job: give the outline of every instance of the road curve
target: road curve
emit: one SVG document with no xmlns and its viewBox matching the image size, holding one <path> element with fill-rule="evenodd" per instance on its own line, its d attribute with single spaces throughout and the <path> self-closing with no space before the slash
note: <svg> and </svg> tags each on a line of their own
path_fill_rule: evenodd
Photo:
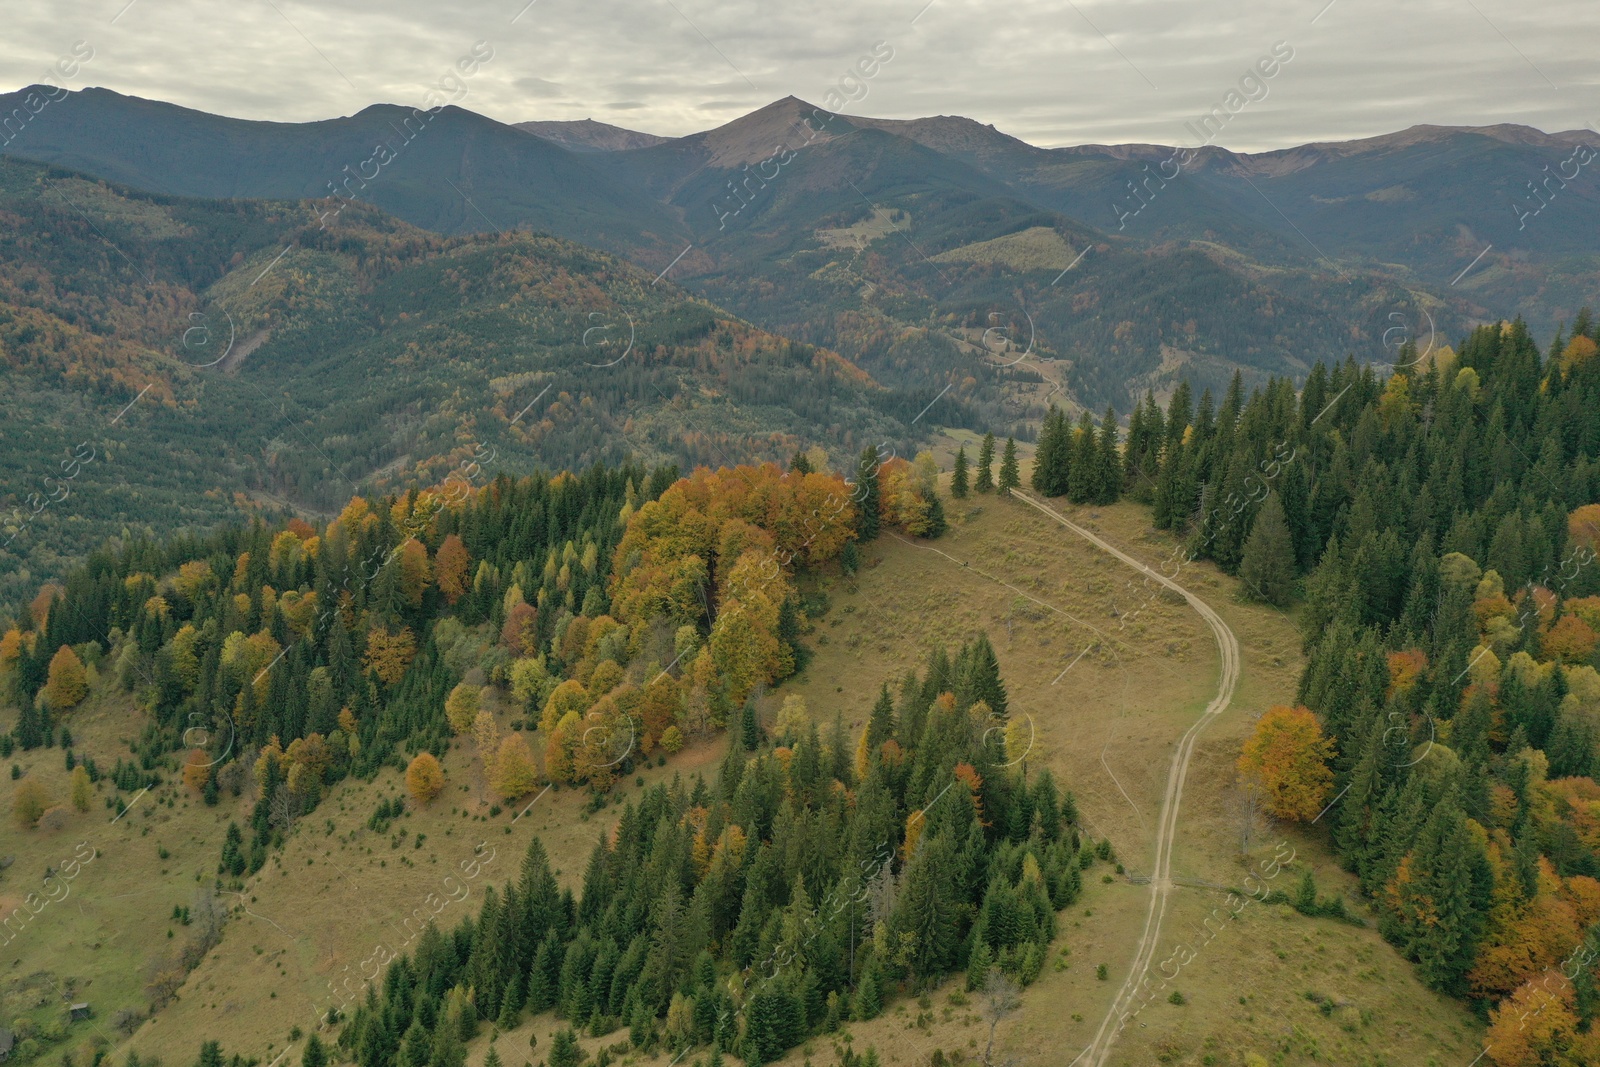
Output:
<svg viewBox="0 0 1600 1067">
<path fill-rule="evenodd" d="M 1104 1067 L 1115 1040 L 1127 1018 L 1156 953 L 1171 888 L 1171 855 L 1185 780 L 1197 738 L 1208 724 L 1230 705 L 1240 674 L 1240 656 L 1237 638 L 1220 616 L 1205 602 L 1169 578 L 1100 538 L 1025 492 L 1013 491 L 1014 497 L 1040 511 L 1099 548 L 1141 572 L 1145 576 L 1180 594 L 1208 625 L 1216 639 L 1222 662 L 1217 692 L 1200 717 L 1184 733 L 1173 756 L 1161 809 L 1147 915 L 1132 968 L 1095 1035 L 1093 1043 L 1072 1062 L 1084 1061 L 1088 1067 Z"/>
</svg>

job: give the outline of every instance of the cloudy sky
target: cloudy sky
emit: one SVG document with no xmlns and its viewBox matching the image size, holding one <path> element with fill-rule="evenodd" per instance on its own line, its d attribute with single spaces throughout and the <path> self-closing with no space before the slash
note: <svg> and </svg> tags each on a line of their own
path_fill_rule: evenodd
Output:
<svg viewBox="0 0 1600 1067">
<path fill-rule="evenodd" d="M 1475 125 L 1516 121 L 1550 131 L 1600 125 L 1600 70 L 1593 58 L 1600 6 L 1590 0 L 1126 0 L 826 0 L 757 3 L 746 0 L 427 0 L 236 0 L 58 0 L 34 6 L 11 0 L 0 37 L 0 89 L 37 82 L 81 40 L 94 52 L 65 86 L 98 86 L 241 118 L 304 121 L 350 114 L 373 102 L 420 103 L 481 40 L 493 56 L 468 79 L 461 105 L 502 121 L 589 118 L 671 136 L 713 127 L 788 94 L 819 103 L 874 46 L 894 54 L 843 112 L 897 118 L 953 113 L 973 117 L 1039 145 L 1189 141 L 1182 124 L 1211 109 L 1275 46 L 1294 55 L 1227 127 L 1219 143 L 1240 151 L 1385 133 L 1417 123 Z"/>
</svg>

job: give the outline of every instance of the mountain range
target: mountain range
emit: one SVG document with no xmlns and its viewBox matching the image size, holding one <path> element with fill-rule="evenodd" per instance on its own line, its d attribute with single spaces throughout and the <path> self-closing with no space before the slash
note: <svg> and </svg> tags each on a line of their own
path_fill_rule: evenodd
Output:
<svg viewBox="0 0 1600 1067">
<path fill-rule="evenodd" d="M 0 361 L 10 380 L 0 450 L 16 470 L 33 470 L 38 451 L 103 436 L 110 455 L 158 473 L 134 491 L 104 463 L 71 490 L 101 485 L 96 504 L 31 511 L 28 478 L 5 487 L 8 584 L 53 571 L 70 552 L 133 520 L 202 526 L 236 506 L 321 510 L 350 495 L 438 479 L 479 445 L 513 468 L 575 466 L 631 452 L 687 464 L 781 457 L 798 447 L 884 441 L 909 452 L 942 425 L 1032 437 L 1048 404 L 1124 412 L 1148 389 L 1163 399 L 1180 379 L 1219 392 L 1238 373 L 1248 386 L 1305 374 L 1318 359 L 1395 363 L 1405 341 L 1425 352 L 1482 321 L 1521 315 L 1545 334 L 1595 298 L 1598 134 L 1511 126 L 1413 128 L 1387 136 L 1254 154 L 1142 144 L 1039 148 L 969 118 L 877 119 L 829 113 L 790 96 L 712 130 L 670 139 L 593 121 L 504 124 L 452 105 L 429 111 L 377 104 L 349 117 L 306 123 L 245 121 L 89 88 L 29 107 L 29 89 L 0 97 L 0 210 L 7 222 L 0 265 Z"/>
<path fill-rule="evenodd" d="M 1316 358 L 1393 361 L 1399 337 L 1440 344 L 1481 320 L 1520 315 L 1547 332 L 1593 296 L 1595 215 L 1600 189 L 1589 164 L 1600 135 L 1586 129 L 1547 134 L 1524 126 L 1416 127 L 1385 136 L 1259 153 L 1141 144 L 1040 148 L 958 115 L 898 121 L 827 113 L 791 96 L 706 132 L 671 139 L 593 121 L 502 124 L 452 105 L 430 112 L 377 104 L 347 118 L 297 124 L 235 120 L 95 88 L 60 98 L 6 143 L 5 154 L 76 170 L 152 193 L 213 198 L 355 198 L 444 235 L 531 228 L 632 258 L 766 328 L 833 348 L 871 371 L 894 375 L 899 362 L 867 338 L 933 330 L 932 382 L 945 385 L 968 354 L 959 329 L 1030 317 L 1035 346 L 1063 359 L 1061 388 L 1081 403 L 1127 409 L 1132 391 L 1171 389 L 1180 373 L 1212 385 L 1241 369 L 1247 378 L 1300 373 Z M 1087 247 L 1098 249 L 1047 295 L 1040 291 Z M 27 90 L 0 99 L 0 115 L 20 108 Z M 389 148 L 387 163 L 373 163 L 375 145 Z M 906 225 L 882 225 L 889 212 Z"/>
</svg>

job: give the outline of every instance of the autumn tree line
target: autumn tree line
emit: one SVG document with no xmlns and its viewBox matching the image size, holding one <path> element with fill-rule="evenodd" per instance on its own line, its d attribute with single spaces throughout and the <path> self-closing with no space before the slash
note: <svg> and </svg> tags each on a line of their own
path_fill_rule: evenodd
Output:
<svg viewBox="0 0 1600 1067">
<path fill-rule="evenodd" d="M 1318 822 L 1377 910 L 1380 929 L 1432 988 L 1467 999 L 1489 1021 L 1488 1054 L 1501 1067 L 1600 1061 L 1600 968 L 1600 671 L 1600 364 L 1597 331 L 1586 313 L 1542 352 L 1520 322 L 1479 327 L 1459 347 L 1406 355 L 1386 380 L 1355 366 L 1314 371 L 1300 395 L 1279 381 L 1236 404 L 1232 395 L 1174 433 L 1156 462 L 1156 521 L 1189 533 L 1191 550 L 1241 574 L 1247 595 L 1283 603 L 1304 598 L 1299 620 L 1308 661 L 1298 687 L 1299 708 L 1277 708 L 1264 717 L 1239 764 L 1278 816 Z"/>
<path fill-rule="evenodd" d="M 1056 929 L 1055 912 L 1075 900 L 1095 850 L 1080 846 L 1072 797 L 1060 791 L 1048 771 L 1026 776 L 1008 746 L 1005 690 L 991 646 L 981 636 L 952 657 L 940 649 L 894 689 L 884 685 L 859 736 L 850 738 L 838 714 L 825 729 L 802 716 L 786 716 L 766 731 L 746 704 L 714 784 L 701 779 L 649 789 L 593 847 L 579 895 L 559 888 L 540 842 L 530 845 L 517 883 L 486 892 L 481 912 L 449 933 L 429 927 L 414 954 L 395 960 L 339 1034 L 338 1045 L 362 1066 L 460 1067 L 464 1043 L 484 1020 L 509 1029 L 526 1013 L 552 1010 L 568 1024 L 548 1062 L 568 1061 L 575 1031 L 603 1037 L 625 1027 L 630 1046 L 682 1055 L 695 1048 L 734 1053 L 750 1064 L 767 1063 L 810 1036 L 880 1014 L 896 989 L 920 990 L 963 970 L 973 983 L 997 969 L 1024 985 L 1039 976 Z"/>
<path fill-rule="evenodd" d="M 935 537 L 945 528 L 931 455 L 908 462 L 866 449 L 850 478 L 811 470 L 811 460 L 693 473 L 626 467 L 416 491 L 370 503 L 358 497 L 321 530 L 297 519 L 277 530 L 258 523 L 204 537 L 107 545 L 62 586 L 47 586 L 34 603 L 30 628 L 11 627 L 0 640 L 0 661 L 20 709 L 4 746 L 50 744 L 60 723 L 89 692 L 87 671 L 97 664 L 135 693 L 151 717 L 137 748 L 142 775 L 119 767 L 113 784 L 134 791 L 149 784 L 166 751 L 190 745 L 182 778 L 209 803 L 256 783 L 248 840 L 231 828 L 221 872 L 239 878 L 260 868 L 270 847 L 339 779 L 401 765 L 413 798 L 426 803 L 444 788 L 441 756 L 456 739 L 476 750 L 488 791 L 503 801 L 526 794 L 542 780 L 535 754 L 520 731 L 541 727 L 545 778 L 603 789 L 659 746 L 669 750 L 728 723 L 749 695 L 791 674 L 805 659 L 796 575 L 835 561 L 849 570 L 860 562 L 856 547 L 887 527 Z M 487 690 L 519 710 L 503 735 Z"/>
</svg>

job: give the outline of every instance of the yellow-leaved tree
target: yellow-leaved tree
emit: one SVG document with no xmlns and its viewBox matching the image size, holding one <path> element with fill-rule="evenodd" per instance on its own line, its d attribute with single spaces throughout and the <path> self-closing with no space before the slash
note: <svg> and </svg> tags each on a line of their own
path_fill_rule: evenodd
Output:
<svg viewBox="0 0 1600 1067">
<path fill-rule="evenodd" d="M 48 670 L 47 683 L 44 690 L 45 701 L 52 710 L 62 711 L 76 706 L 82 701 L 88 690 L 86 671 L 82 662 L 70 646 L 63 645 L 52 658 Z"/>
<path fill-rule="evenodd" d="M 491 780 L 491 789 L 501 800 L 509 800 L 525 795 L 537 785 L 538 775 L 531 751 L 520 733 L 513 732 L 502 740 L 495 755 Z"/>
<path fill-rule="evenodd" d="M 454 687 L 445 701 L 445 712 L 451 728 L 459 735 L 467 733 L 471 729 L 479 711 L 481 687 L 463 682 Z"/>
<path fill-rule="evenodd" d="M 49 805 L 49 798 L 42 784 L 35 778 L 30 775 L 21 780 L 14 791 L 13 804 L 13 815 L 19 826 L 25 829 L 34 827 Z"/>
<path fill-rule="evenodd" d="M 91 805 L 93 793 L 92 785 L 86 768 L 80 764 L 75 767 L 71 777 L 71 799 L 74 808 L 80 812 L 87 812 Z"/>
</svg>

